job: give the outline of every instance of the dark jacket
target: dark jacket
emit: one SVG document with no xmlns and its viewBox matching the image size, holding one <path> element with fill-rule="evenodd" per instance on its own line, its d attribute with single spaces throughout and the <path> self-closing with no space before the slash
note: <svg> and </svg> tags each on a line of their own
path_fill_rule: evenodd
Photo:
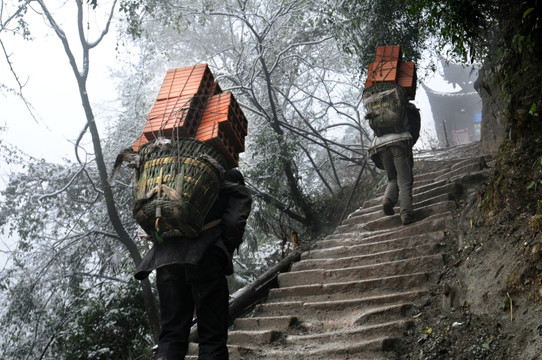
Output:
<svg viewBox="0 0 542 360">
<path fill-rule="evenodd" d="M 375 135 L 368 149 L 368 154 L 375 164 L 376 168 L 385 169 L 380 159 L 378 152 L 383 150 L 388 146 L 402 146 L 406 152 L 411 154 L 413 145 L 416 143 L 419 137 L 421 125 L 421 119 L 419 111 L 414 104 L 408 103 L 406 107 L 405 117 L 407 118 L 405 131 L 400 133 L 390 133 L 379 137 Z"/>
<path fill-rule="evenodd" d="M 221 222 L 210 228 L 203 230 L 197 238 L 179 237 L 166 238 L 162 243 L 155 243 L 139 265 L 135 274 L 136 279 L 143 280 L 154 270 L 162 266 L 173 264 L 197 264 L 205 252 L 213 245 L 223 250 L 228 262 L 225 266 L 227 275 L 233 274 L 232 258 L 234 250 L 238 248 L 242 241 L 246 224 L 251 208 L 252 198 L 247 188 L 241 184 L 225 181 L 213 206 L 206 217 L 205 224 L 209 224 L 220 218 Z"/>
</svg>

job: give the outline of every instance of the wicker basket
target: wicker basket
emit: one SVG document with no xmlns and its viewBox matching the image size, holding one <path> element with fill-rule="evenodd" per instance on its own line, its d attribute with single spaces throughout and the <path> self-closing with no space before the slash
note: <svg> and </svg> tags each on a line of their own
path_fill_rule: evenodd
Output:
<svg viewBox="0 0 542 360">
<path fill-rule="evenodd" d="M 406 123 L 405 112 L 405 108 L 408 101 L 406 91 L 403 87 L 391 82 L 382 82 L 365 89 L 363 93 L 363 100 L 366 110 L 366 116 L 369 120 L 369 124 L 377 136 L 381 136 L 390 133 L 399 133 L 405 130 Z"/>
<path fill-rule="evenodd" d="M 142 146 L 139 151 L 141 165 L 136 176 L 136 198 L 133 209 L 134 218 L 145 231 L 156 238 L 165 238 L 173 236 L 196 237 L 199 233 L 208 212 L 216 199 L 223 181 L 224 171 L 227 165 L 224 156 L 210 145 L 191 138 L 166 139 L 158 138 Z"/>
</svg>

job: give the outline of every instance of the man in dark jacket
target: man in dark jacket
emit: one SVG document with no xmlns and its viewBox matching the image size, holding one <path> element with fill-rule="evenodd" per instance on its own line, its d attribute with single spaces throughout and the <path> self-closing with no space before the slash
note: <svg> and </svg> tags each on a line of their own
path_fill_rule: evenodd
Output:
<svg viewBox="0 0 542 360">
<path fill-rule="evenodd" d="M 160 303 L 160 331 L 157 355 L 157 360 L 183 360 L 188 350 L 189 335 L 195 308 L 197 318 L 199 345 L 199 359 L 228 359 L 227 340 L 229 300 L 229 292 L 226 276 L 233 273 L 232 255 L 241 243 L 251 206 L 251 195 L 245 186 L 242 174 L 236 168 L 226 171 L 224 184 L 215 203 L 206 217 L 205 224 L 218 224 L 210 227 L 205 226 L 198 238 L 169 238 L 160 243 L 156 243 L 138 267 L 135 277 L 140 280 L 146 278 L 150 272 L 156 269 L 156 280 Z"/>
<path fill-rule="evenodd" d="M 403 225 L 408 225 L 414 221 L 412 201 L 413 173 L 413 157 L 412 148 L 419 136 L 421 121 L 419 111 L 413 104 L 407 103 L 404 115 L 406 119 L 406 127 L 403 132 L 391 133 L 380 136 L 375 136 L 369 148 L 369 155 L 377 167 L 386 171 L 388 182 L 383 199 L 383 212 L 387 215 L 394 215 L 394 207 L 399 201 L 400 207 L 400 217 Z"/>
</svg>

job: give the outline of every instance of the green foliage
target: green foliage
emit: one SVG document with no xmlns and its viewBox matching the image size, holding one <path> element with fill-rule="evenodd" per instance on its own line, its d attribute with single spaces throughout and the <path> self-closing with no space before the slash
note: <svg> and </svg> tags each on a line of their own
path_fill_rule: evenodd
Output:
<svg viewBox="0 0 542 360">
<path fill-rule="evenodd" d="M 440 1 L 418 0 L 407 0 L 408 10 L 413 17 L 420 19 L 420 25 L 425 31 L 425 36 L 431 38 L 436 35 L 439 39 L 439 46 L 441 50 L 447 50 L 448 56 L 455 56 L 464 60 L 464 61 L 482 59 L 487 52 L 488 43 L 486 41 L 488 28 L 492 21 L 493 12 L 500 6 L 493 0 L 452 0 Z"/>
<path fill-rule="evenodd" d="M 368 64 L 374 60 L 374 56 L 377 46 L 400 44 L 406 60 L 412 61 L 419 58 L 422 47 L 420 40 L 420 31 L 419 22 L 415 13 L 406 11 L 407 1 L 401 0 L 390 1 L 384 0 L 368 1 L 364 0 L 337 2 L 328 1 L 328 9 L 323 13 L 324 21 L 340 43 L 342 50 L 351 55 L 355 55 L 359 60 L 358 66 L 363 74 Z"/>
<path fill-rule="evenodd" d="M 533 103 L 530 108 L 529 111 L 529 115 L 535 115 L 536 112 L 537 114 L 537 107 L 536 103 Z"/>
<path fill-rule="evenodd" d="M 129 1 L 122 1 L 120 5 L 119 11 L 124 15 L 127 26 L 127 32 L 135 39 L 140 37 L 143 33 L 142 27 L 143 21 L 142 15 L 140 13 L 144 7 L 144 1 L 138 0 L 131 0 Z"/>
<path fill-rule="evenodd" d="M 509 296 L 505 296 L 507 297 L 504 297 L 502 302 L 501 309 L 504 311 L 508 311 L 510 308 L 512 304 L 511 298 Z"/>
<path fill-rule="evenodd" d="M 52 355 L 51 343 L 57 338 L 59 330 L 70 332 L 75 319 L 90 306 L 86 303 L 109 295 L 108 290 L 114 294 L 114 285 L 102 292 L 102 282 L 104 278 L 113 280 L 118 272 L 126 271 L 127 256 L 122 245 L 114 239 L 113 231 L 109 227 L 100 193 L 93 181 L 95 170 L 91 165 L 55 164 L 26 157 L 11 146 L 10 152 L 1 152 L 23 168 L 20 172 L 12 175 L 1 195 L 3 200 L 0 204 L 0 231 L 16 244 L 7 254 L 9 260 L 0 277 L 2 304 L 0 314 L 0 323 L 4 329 L 0 344 L 0 351 L 8 359 L 39 358 L 41 354 Z M 115 193 L 118 200 L 125 201 L 132 198 L 126 188 L 118 186 Z M 130 226 L 134 222 L 128 209 L 122 216 Z M 145 323 L 140 321 L 140 325 L 132 324 L 134 331 L 144 331 Z M 107 306 L 124 306 L 114 300 Z"/>
<path fill-rule="evenodd" d="M 123 360 L 146 359 L 151 358 L 152 341 L 144 309 L 141 289 L 137 281 L 133 280 L 129 283 L 119 286 L 106 286 L 103 290 L 105 296 L 89 300 L 77 318 L 74 325 L 64 328 L 59 335 L 55 346 L 57 351 L 67 360 L 82 360 L 86 359 L 105 360 Z"/>
</svg>

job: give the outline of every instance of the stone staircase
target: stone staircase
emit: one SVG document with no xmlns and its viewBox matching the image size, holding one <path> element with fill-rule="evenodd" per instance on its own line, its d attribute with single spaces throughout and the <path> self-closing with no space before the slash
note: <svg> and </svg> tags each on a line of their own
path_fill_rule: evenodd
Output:
<svg viewBox="0 0 542 360">
<path fill-rule="evenodd" d="M 456 202 L 471 186 L 488 177 L 487 165 L 483 157 L 473 157 L 442 162 L 438 171 L 415 176 L 413 195 L 416 222 L 406 226 L 402 226 L 396 207 L 394 216 L 384 216 L 381 206 L 381 196 L 366 202 L 363 207 L 351 214 L 331 235 L 317 243 L 314 249 L 302 253 L 301 260 L 293 265 L 290 271 L 279 275 L 279 287 L 271 290 L 265 302 L 257 306 L 251 317 L 237 318 L 229 335 L 230 359 L 389 359 L 398 341 L 413 322 L 411 307 L 426 300 L 443 265 L 442 245 L 446 239 L 446 230 L 452 226 Z M 192 345 L 191 354 L 197 353 L 197 345 Z"/>
</svg>

